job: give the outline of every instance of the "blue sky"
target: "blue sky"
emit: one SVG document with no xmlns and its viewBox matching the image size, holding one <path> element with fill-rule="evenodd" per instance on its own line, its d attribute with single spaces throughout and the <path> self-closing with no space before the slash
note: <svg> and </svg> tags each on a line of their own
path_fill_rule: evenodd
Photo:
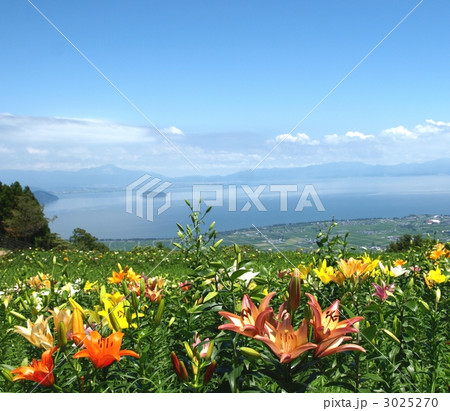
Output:
<svg viewBox="0 0 450 411">
<path fill-rule="evenodd" d="M 300 1 L 110 1 L 9 0 L 0 2 L 0 169 L 75 169 L 106 164 L 161 173 L 170 176 L 188 174 L 224 174 L 256 167 L 288 167 L 339 161 L 358 160 L 373 164 L 389 164 L 426 161 L 444 157 L 450 152 L 450 77 L 449 28 L 450 4 L 447 0 Z M 347 75 L 346 79 L 308 116 L 312 109 Z M 380 44 L 381 40 L 417 6 L 415 10 Z"/>
</svg>

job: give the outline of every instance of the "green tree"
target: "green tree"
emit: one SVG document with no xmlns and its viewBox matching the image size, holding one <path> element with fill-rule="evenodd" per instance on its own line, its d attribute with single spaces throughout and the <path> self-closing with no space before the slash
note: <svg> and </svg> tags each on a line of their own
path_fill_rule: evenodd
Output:
<svg viewBox="0 0 450 411">
<path fill-rule="evenodd" d="M 78 250 L 88 251 L 92 250 L 96 250 L 100 252 L 105 252 L 109 250 L 107 246 L 102 243 L 97 241 L 98 239 L 94 236 L 89 233 L 85 230 L 81 228 L 75 228 L 72 235 L 69 240 Z"/>
<path fill-rule="evenodd" d="M 47 219 L 44 214 L 43 209 L 29 188 L 29 187 L 22 188 L 19 182 L 15 182 L 9 186 L 0 183 L 0 235 L 6 239 L 4 243 L 9 248 L 32 246 L 50 248 L 53 240 L 56 237 L 51 235 Z"/>
<path fill-rule="evenodd" d="M 411 248 L 414 248 L 423 246 L 426 244 L 430 244 L 433 242 L 429 239 L 425 239 L 419 234 L 413 236 L 409 234 L 404 234 L 395 241 L 390 243 L 386 250 L 386 251 L 391 252 L 402 252 L 407 251 Z"/>
</svg>

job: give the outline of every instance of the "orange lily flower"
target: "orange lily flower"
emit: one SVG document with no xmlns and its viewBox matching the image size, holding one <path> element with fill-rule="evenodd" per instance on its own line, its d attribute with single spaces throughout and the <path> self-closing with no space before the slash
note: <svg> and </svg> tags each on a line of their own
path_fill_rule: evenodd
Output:
<svg viewBox="0 0 450 411">
<path fill-rule="evenodd" d="M 348 319 L 339 322 L 339 300 L 336 300 L 324 313 L 315 297 L 308 293 L 305 293 L 310 301 L 307 303 L 311 306 L 313 313 L 313 317 L 310 321 L 314 330 L 314 340 L 318 345 L 314 353 L 315 357 L 322 357 L 342 351 L 355 350 L 365 352 L 365 349 L 355 344 L 351 344 L 340 346 L 342 342 L 351 340 L 351 337 L 343 337 L 348 333 L 356 333 L 358 330 L 351 326 L 355 323 L 361 321 L 364 317 L 355 317 Z"/>
<path fill-rule="evenodd" d="M 120 361 L 121 356 L 132 356 L 139 359 L 139 355 L 135 352 L 130 350 L 120 350 L 122 339 L 124 334 L 121 332 L 115 332 L 105 339 L 96 331 L 92 331 L 89 335 L 79 334 L 77 336 L 83 343 L 86 348 L 80 351 L 73 356 L 73 358 L 79 358 L 88 357 L 96 369 L 107 367 L 115 361 Z"/>
<path fill-rule="evenodd" d="M 342 259 L 338 262 L 339 268 L 344 277 L 344 281 L 346 279 L 350 280 L 355 285 L 359 280 L 364 281 L 369 273 L 368 269 L 370 264 L 369 263 L 365 263 L 361 260 L 355 259 L 352 257 L 346 260 Z"/>
<path fill-rule="evenodd" d="M 258 309 L 247 294 L 243 297 L 241 308 L 241 316 L 227 312 L 221 311 L 218 314 L 229 320 L 230 322 L 219 326 L 219 330 L 229 330 L 249 337 L 253 337 L 258 334 L 263 334 L 264 329 L 268 323 L 269 319 L 273 313 L 273 309 L 268 307 L 270 299 L 277 293 L 273 292 L 264 297 Z"/>
<path fill-rule="evenodd" d="M 320 358 L 340 352 L 347 351 L 357 351 L 366 352 L 364 348 L 356 344 L 347 344 L 341 345 L 344 341 L 348 341 L 352 340 L 352 337 L 348 336 L 346 337 L 342 337 L 334 338 L 321 342 L 317 347 L 314 353 L 314 357 Z"/>
<path fill-rule="evenodd" d="M 80 339 L 79 336 L 84 334 L 85 329 L 84 328 L 83 320 L 81 311 L 76 307 L 75 306 L 72 316 L 72 339 L 75 343 L 76 345 L 80 345 L 83 341 L 84 337 Z"/>
<path fill-rule="evenodd" d="M 438 243 L 433 247 L 433 251 L 430 253 L 429 257 L 434 260 L 436 260 L 440 259 L 441 256 L 444 256 L 444 258 L 450 258 L 450 251 L 446 249 L 445 248 L 444 244 L 440 243 Z"/>
<path fill-rule="evenodd" d="M 117 272 L 115 271 L 112 272 L 112 277 L 108 277 L 108 282 L 111 283 L 120 284 L 123 280 L 125 277 L 125 275 L 126 273 L 122 271 Z"/>
<path fill-rule="evenodd" d="M 290 316 L 286 311 L 283 314 L 283 319 L 275 326 L 266 322 L 267 327 L 265 335 L 255 335 L 254 338 L 265 343 L 277 356 L 280 360 L 281 363 L 288 363 L 295 359 L 306 351 L 317 347 L 317 344 L 312 343 L 308 343 L 308 326 L 305 319 L 295 332 L 292 328 Z"/>
<path fill-rule="evenodd" d="M 22 380 L 30 380 L 44 386 L 51 386 L 55 383 L 55 379 L 53 373 L 54 364 L 52 356 L 54 352 L 58 349 L 58 347 L 54 347 L 42 353 L 41 360 L 32 359 L 32 366 L 25 366 L 19 367 L 11 371 L 12 374 L 19 374 L 13 377 L 13 381 Z"/>
</svg>

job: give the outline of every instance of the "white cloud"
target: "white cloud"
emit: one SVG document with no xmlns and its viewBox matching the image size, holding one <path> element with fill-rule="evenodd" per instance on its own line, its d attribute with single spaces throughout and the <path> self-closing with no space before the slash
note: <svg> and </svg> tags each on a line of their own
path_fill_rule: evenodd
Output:
<svg viewBox="0 0 450 411">
<path fill-rule="evenodd" d="M 0 147 L 0 153 L 10 154 L 14 152 L 14 151 L 8 148 L 1 146 Z"/>
<path fill-rule="evenodd" d="M 333 133 L 335 134 L 328 134 L 324 136 L 324 139 L 325 143 L 330 144 L 338 144 L 341 140 L 341 136 L 337 135 L 339 134 Z"/>
<path fill-rule="evenodd" d="M 367 135 L 357 131 L 348 131 L 345 135 L 346 137 L 353 138 L 358 138 L 362 140 L 371 139 L 369 138 L 374 138 L 374 136 L 369 134 L 367 134 Z"/>
<path fill-rule="evenodd" d="M 26 150 L 29 154 L 34 155 L 45 156 L 49 154 L 49 150 L 44 149 L 40 149 L 32 147 L 27 147 Z"/>
<path fill-rule="evenodd" d="M 450 122 L 447 123 L 442 121 L 436 121 L 429 119 L 425 121 L 430 124 L 432 124 L 438 126 L 450 127 Z"/>
<path fill-rule="evenodd" d="M 435 134 L 440 133 L 444 131 L 450 131 L 450 123 L 448 123 L 441 121 L 436 121 L 429 119 L 430 120 L 426 120 L 426 124 L 422 125 L 420 124 L 415 127 L 415 130 L 420 134 Z"/>
<path fill-rule="evenodd" d="M 383 130 L 381 133 L 382 136 L 389 136 L 406 139 L 413 139 L 417 138 L 416 134 L 413 133 L 405 127 L 403 126 L 398 126 L 396 127 L 395 127 Z"/>
<path fill-rule="evenodd" d="M 334 133 L 325 135 L 324 138 L 325 143 L 332 145 L 347 143 L 356 143 L 354 142 L 369 140 L 375 138 L 375 136 L 370 134 L 365 134 L 361 132 L 357 131 L 349 131 L 342 135 Z"/>
<path fill-rule="evenodd" d="M 9 114 L 0 114 L 0 169 L 62 169 L 66 170 L 110 164 L 125 168 L 155 171 L 168 176 L 203 174 L 225 174 L 254 167 L 263 159 L 262 167 L 283 167 L 344 161 L 360 161 L 372 164 L 391 164 L 432 160 L 444 157 L 450 152 L 450 122 L 427 120 L 413 127 L 397 126 L 370 133 L 364 133 L 351 128 L 346 133 L 330 133 L 313 140 L 307 133 L 281 134 L 268 140 L 266 135 L 241 131 L 191 134 L 185 139 L 183 131 L 173 125 L 161 129 L 179 150 L 175 150 L 157 131 L 149 127 L 122 124 L 105 120 L 17 116 Z M 195 170 L 186 158 L 200 168 Z M 274 151 L 267 155 L 275 147 Z"/>
<path fill-rule="evenodd" d="M 161 129 L 161 132 L 165 133 L 163 134 L 179 135 L 183 136 L 184 134 L 181 130 L 174 126 L 169 126 L 171 127 Z"/>
<path fill-rule="evenodd" d="M 319 144 L 319 141 L 315 140 L 311 140 L 309 136 L 305 133 L 298 133 L 294 136 L 290 134 L 283 134 L 276 136 L 275 140 L 278 144 L 280 142 L 293 143 L 315 145 Z"/>
<path fill-rule="evenodd" d="M 82 144 L 82 143 L 91 144 L 115 144 L 139 142 L 152 142 L 156 140 L 156 131 L 149 127 L 126 125 L 111 121 L 94 119 L 86 119 L 55 117 L 43 117 L 15 116 L 8 114 L 0 114 L 0 132 L 8 133 L 9 138 L 14 139 L 15 142 L 29 143 L 35 145 L 40 143 L 51 144 L 67 143 Z"/>
</svg>

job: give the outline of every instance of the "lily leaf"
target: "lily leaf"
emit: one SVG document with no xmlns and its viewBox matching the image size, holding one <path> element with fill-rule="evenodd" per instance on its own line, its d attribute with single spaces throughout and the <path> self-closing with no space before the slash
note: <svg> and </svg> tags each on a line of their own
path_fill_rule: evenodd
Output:
<svg viewBox="0 0 450 411">
<path fill-rule="evenodd" d="M 377 330 L 377 326 L 376 325 L 372 325 L 362 330 L 361 333 L 365 339 L 366 338 L 368 341 L 372 341 L 374 338 L 376 334 Z"/>
<path fill-rule="evenodd" d="M 390 331 L 384 328 L 379 329 L 382 331 L 391 338 L 391 339 L 399 344 L 401 343 L 399 339 Z"/>
<path fill-rule="evenodd" d="M 210 300 L 217 296 L 218 294 L 218 292 L 216 291 L 211 291 L 213 292 L 209 292 L 206 296 L 203 301 L 203 303 L 205 303 Z"/>
</svg>

